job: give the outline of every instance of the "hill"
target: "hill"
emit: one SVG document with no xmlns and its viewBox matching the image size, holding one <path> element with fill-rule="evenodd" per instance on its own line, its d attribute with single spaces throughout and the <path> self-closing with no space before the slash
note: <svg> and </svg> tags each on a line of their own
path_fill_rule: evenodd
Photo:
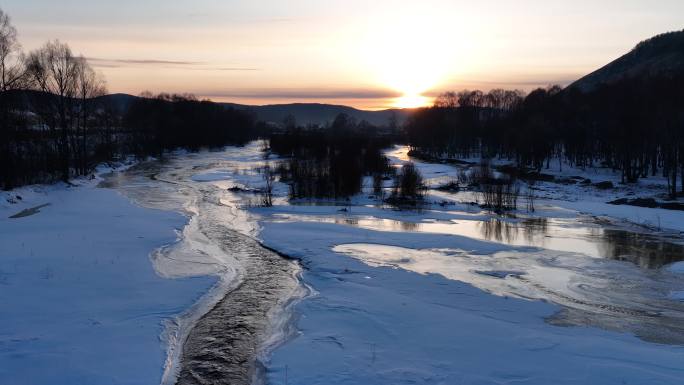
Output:
<svg viewBox="0 0 684 385">
<path fill-rule="evenodd" d="M 665 76 L 684 73 L 684 31 L 678 31 L 661 34 L 640 43 L 628 53 L 570 85 L 569 88 L 576 88 L 588 93 L 605 84 L 613 84 L 623 80 L 638 78 L 646 78 L 658 76 Z"/>
<path fill-rule="evenodd" d="M 333 121 L 338 114 L 345 114 L 359 121 L 366 121 L 374 125 L 381 126 L 386 125 L 393 115 L 397 118 L 398 123 L 402 123 L 408 116 L 412 110 L 404 109 L 392 109 L 376 111 L 361 110 L 346 106 L 314 103 L 295 103 L 291 104 L 287 104 L 256 106 L 244 106 L 249 110 L 253 111 L 259 120 L 267 122 L 273 122 L 280 123 L 289 115 L 293 115 L 300 125 L 317 124 L 324 125 Z"/>
<path fill-rule="evenodd" d="M 226 107 L 250 111 L 254 114 L 259 121 L 279 123 L 289 116 L 294 116 L 298 124 L 303 125 L 315 124 L 324 125 L 333 121 L 337 115 L 344 113 L 359 121 L 366 121 L 374 125 L 383 126 L 387 124 L 391 117 L 395 116 L 400 125 L 415 110 L 409 109 L 391 109 L 375 111 L 361 110 L 348 106 L 314 103 L 299 103 L 256 106 L 231 103 L 217 103 Z M 126 94 L 112 94 L 99 98 L 110 103 L 118 112 L 124 112 L 137 97 Z"/>
<path fill-rule="evenodd" d="M 110 106 L 113 106 L 116 111 L 121 114 L 125 113 L 129 107 L 129 106 L 139 97 L 127 94 L 120 93 L 116 94 L 113 94 L 102 96 L 95 99 L 100 100 L 109 103 Z"/>
</svg>

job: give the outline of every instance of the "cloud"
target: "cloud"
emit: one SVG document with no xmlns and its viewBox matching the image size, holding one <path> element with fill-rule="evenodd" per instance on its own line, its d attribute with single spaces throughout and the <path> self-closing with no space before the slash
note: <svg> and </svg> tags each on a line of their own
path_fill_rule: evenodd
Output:
<svg viewBox="0 0 684 385">
<path fill-rule="evenodd" d="M 205 62 L 180 61 L 153 59 L 119 59 L 97 58 L 86 58 L 94 67 L 107 68 L 120 68 L 128 65 L 139 66 L 152 66 L 159 65 L 163 66 L 184 67 L 184 69 L 192 70 L 213 71 L 259 71 L 262 69 L 250 67 L 214 67 L 210 66 Z"/>
<path fill-rule="evenodd" d="M 464 83 L 468 83 L 468 86 L 491 87 L 509 88 L 514 87 L 532 88 L 537 87 L 544 87 L 555 84 L 566 85 L 571 83 L 582 77 L 583 75 L 579 73 L 559 73 L 557 74 L 551 74 L 544 76 L 532 75 L 524 76 L 512 76 L 505 80 L 499 79 L 488 80 L 473 78 L 475 79 L 469 79 Z"/>
<path fill-rule="evenodd" d="M 470 83 L 477 84 L 494 86 L 498 87 L 505 88 L 513 86 L 532 87 L 544 87 L 557 84 L 563 85 L 571 83 L 579 79 L 579 75 L 578 77 L 569 78 L 548 78 L 533 80 L 522 80 L 518 81 L 514 80 L 506 81 L 496 81 L 474 80 L 470 81 Z"/>
<path fill-rule="evenodd" d="M 180 61 L 163 60 L 155 59 L 117 59 L 95 58 L 87 58 L 87 60 L 97 66 L 118 65 L 130 64 L 135 65 L 200 65 L 207 64 L 202 62 Z"/>
<path fill-rule="evenodd" d="M 101 63 L 95 63 L 91 62 L 92 66 L 98 68 L 120 68 L 123 66 L 119 64 Z"/>
</svg>

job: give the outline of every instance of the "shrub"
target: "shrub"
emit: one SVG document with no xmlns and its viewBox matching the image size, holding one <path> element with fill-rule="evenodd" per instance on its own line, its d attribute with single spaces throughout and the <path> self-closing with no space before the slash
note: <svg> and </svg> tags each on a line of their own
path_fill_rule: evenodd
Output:
<svg viewBox="0 0 684 385">
<path fill-rule="evenodd" d="M 499 213 L 509 210 L 513 210 L 517 209 L 517 204 L 520 191 L 519 185 L 513 176 L 508 176 L 496 177 L 491 169 L 489 161 L 483 159 L 480 165 L 475 171 L 473 178 L 475 183 L 479 186 L 479 193 L 483 202 L 483 207 Z"/>
<path fill-rule="evenodd" d="M 262 175 L 265 182 L 265 185 L 262 192 L 262 203 L 261 201 L 263 207 L 273 207 L 273 201 L 272 199 L 273 195 L 273 185 L 275 181 L 275 175 L 272 170 L 269 164 L 265 164 L 267 165 L 262 169 Z"/>
<path fill-rule="evenodd" d="M 395 188 L 394 195 L 404 199 L 422 199 L 425 190 L 422 176 L 413 163 L 408 163 L 403 166 L 395 178 Z"/>
</svg>

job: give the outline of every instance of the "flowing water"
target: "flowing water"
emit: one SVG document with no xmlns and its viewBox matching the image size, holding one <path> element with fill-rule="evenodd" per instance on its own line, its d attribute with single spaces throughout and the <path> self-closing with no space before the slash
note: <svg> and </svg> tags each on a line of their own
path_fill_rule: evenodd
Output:
<svg viewBox="0 0 684 385">
<path fill-rule="evenodd" d="M 157 272 L 170 277 L 183 277 L 210 274 L 218 276 L 217 285 L 196 306 L 181 317 L 176 324 L 168 326 L 169 357 L 163 383 L 184 384 L 244 384 L 257 383 L 263 378 L 261 361 L 269 352 L 290 335 L 289 309 L 294 302 L 306 294 L 296 278 L 301 269 L 297 263 L 261 246 L 254 237 L 256 231 L 255 222 L 239 206 L 246 203 L 244 198 L 234 194 L 220 184 L 206 183 L 192 180 L 194 175 L 216 169 L 240 170 L 244 161 L 252 167 L 260 161 L 254 148 L 232 149 L 231 154 L 215 153 L 171 156 L 164 162 L 155 161 L 143 163 L 125 172 L 111 175 L 102 183 L 103 187 L 116 188 L 143 206 L 183 212 L 189 217 L 189 223 L 179 235 L 180 242 L 157 251 L 153 258 Z"/>
</svg>

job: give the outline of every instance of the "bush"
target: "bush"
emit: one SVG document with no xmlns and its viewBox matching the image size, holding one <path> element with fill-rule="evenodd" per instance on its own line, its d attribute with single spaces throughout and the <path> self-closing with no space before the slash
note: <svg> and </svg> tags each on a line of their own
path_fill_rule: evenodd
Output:
<svg viewBox="0 0 684 385">
<path fill-rule="evenodd" d="M 474 181 L 479 187 L 479 193 L 483 201 L 483 207 L 499 213 L 509 210 L 513 210 L 517 209 L 517 203 L 520 192 L 520 189 L 514 177 L 510 176 L 500 177 L 497 178 L 492 171 L 489 162 L 484 159 L 476 170 L 473 177 Z"/>
<path fill-rule="evenodd" d="M 422 176 L 413 163 L 407 163 L 402 167 L 400 172 L 395 176 L 395 188 L 394 195 L 403 199 L 422 199 L 424 194 L 424 188 Z"/>
<path fill-rule="evenodd" d="M 265 186 L 262 192 L 262 203 L 261 201 L 263 207 L 273 207 L 273 185 L 275 181 L 275 175 L 272 170 L 268 163 L 262 170 L 262 174 L 265 184 Z"/>
</svg>

